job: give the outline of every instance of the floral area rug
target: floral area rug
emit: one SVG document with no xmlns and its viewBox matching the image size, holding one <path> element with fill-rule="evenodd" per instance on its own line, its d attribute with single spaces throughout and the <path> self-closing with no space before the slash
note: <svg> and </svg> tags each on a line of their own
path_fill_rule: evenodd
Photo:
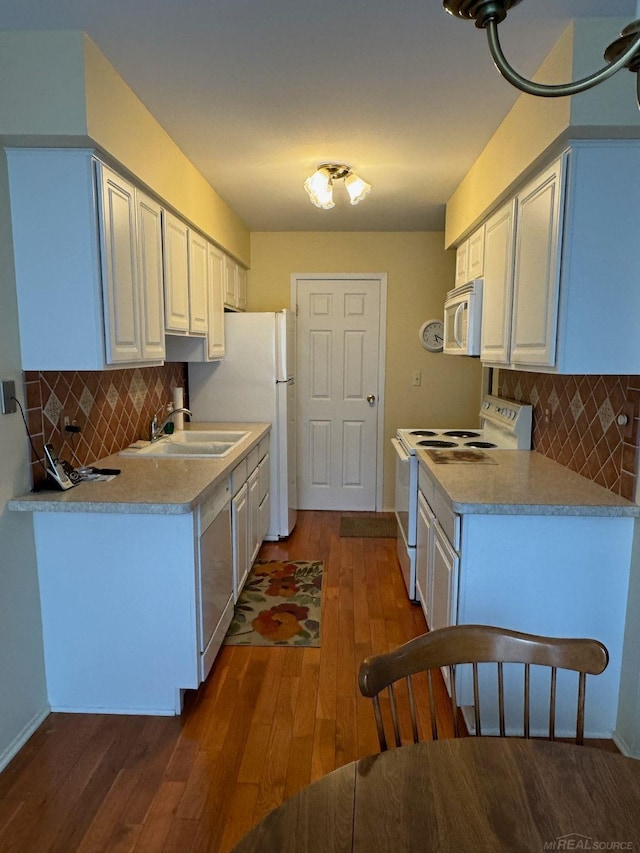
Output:
<svg viewBox="0 0 640 853">
<path fill-rule="evenodd" d="M 270 645 L 287 646 L 316 647 L 320 645 L 320 620 L 323 561 L 256 561 L 235 606 L 233 619 L 224 641 L 228 645 L 266 646 Z"/>
</svg>

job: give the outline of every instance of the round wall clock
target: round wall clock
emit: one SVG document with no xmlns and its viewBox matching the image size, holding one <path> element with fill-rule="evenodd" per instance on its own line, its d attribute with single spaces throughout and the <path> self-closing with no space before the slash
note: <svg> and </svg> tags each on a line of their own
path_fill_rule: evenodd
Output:
<svg viewBox="0 0 640 853">
<path fill-rule="evenodd" d="M 424 348 L 431 352 L 441 352 L 443 349 L 444 329 L 442 320 L 433 319 L 427 321 L 420 326 L 419 334 L 420 342 Z"/>
</svg>

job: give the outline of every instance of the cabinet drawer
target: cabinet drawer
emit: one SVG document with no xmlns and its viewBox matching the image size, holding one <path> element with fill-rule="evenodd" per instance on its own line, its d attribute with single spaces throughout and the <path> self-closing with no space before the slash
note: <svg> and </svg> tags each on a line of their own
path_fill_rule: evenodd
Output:
<svg viewBox="0 0 640 853">
<path fill-rule="evenodd" d="M 231 494 L 235 496 L 244 484 L 247 478 L 247 459 L 246 457 L 232 470 L 230 477 Z"/>
<path fill-rule="evenodd" d="M 251 474 L 257 466 L 260 458 L 259 455 L 259 447 L 255 446 L 249 453 L 247 457 L 247 473 Z"/>
<path fill-rule="evenodd" d="M 265 455 L 269 452 L 269 443 L 270 439 L 268 435 L 261 439 L 258 446 L 259 452 L 259 460 L 263 459 Z"/>
<path fill-rule="evenodd" d="M 200 534 L 205 531 L 223 508 L 230 498 L 230 492 L 229 483 L 223 483 L 215 489 L 215 490 L 200 506 L 199 514 L 200 520 Z"/>
<path fill-rule="evenodd" d="M 425 470 L 421 466 L 419 467 L 418 480 L 419 490 L 424 496 L 429 504 L 433 504 L 434 486 L 433 482 Z"/>
<path fill-rule="evenodd" d="M 460 520 L 460 516 L 451 509 L 438 491 L 434 489 L 433 497 L 430 502 L 435 515 L 443 531 L 450 543 L 457 552 L 460 548 L 460 533 L 461 527 Z"/>
</svg>

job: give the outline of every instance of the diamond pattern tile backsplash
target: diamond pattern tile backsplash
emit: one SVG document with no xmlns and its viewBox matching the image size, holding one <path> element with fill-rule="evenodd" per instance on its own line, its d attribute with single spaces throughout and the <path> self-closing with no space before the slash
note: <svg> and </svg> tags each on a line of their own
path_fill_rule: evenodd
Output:
<svg viewBox="0 0 640 853">
<path fill-rule="evenodd" d="M 501 371 L 499 375 L 499 395 L 533 405 L 533 449 L 622 496 L 631 500 L 635 500 L 635 478 L 639 431 L 640 393 L 640 376 L 595 376 L 577 375 L 561 376 L 513 371 Z M 617 422 L 626 419 L 626 424 Z"/>
<path fill-rule="evenodd" d="M 60 457 L 76 467 L 81 464 L 90 464 L 122 449 L 137 439 L 147 438 L 150 421 L 159 408 L 172 400 L 174 387 L 186 387 L 186 366 L 182 363 L 171 363 L 164 366 L 100 372 L 26 372 L 24 376 L 28 423 L 35 449 L 31 456 L 32 483 L 36 486 L 44 480 L 44 472 L 38 460 L 43 458 L 44 443 L 52 442 Z M 82 428 L 80 433 L 73 434 L 63 431 L 65 415 Z"/>
</svg>

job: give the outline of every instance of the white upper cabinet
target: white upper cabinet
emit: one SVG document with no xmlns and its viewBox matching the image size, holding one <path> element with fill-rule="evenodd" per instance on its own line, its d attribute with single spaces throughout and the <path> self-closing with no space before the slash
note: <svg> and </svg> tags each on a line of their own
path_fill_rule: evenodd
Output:
<svg viewBox="0 0 640 853">
<path fill-rule="evenodd" d="M 165 360 L 165 334 L 162 240 L 161 206 L 141 192 L 136 190 L 138 237 L 138 257 L 142 355 L 145 360 L 150 359 Z"/>
<path fill-rule="evenodd" d="M 484 269 L 484 278 L 482 300 L 481 359 L 498 364 L 508 364 L 510 355 L 511 317 L 513 278 L 515 200 L 512 200 L 493 215 L 485 224 Z"/>
<path fill-rule="evenodd" d="M 247 271 L 229 256 L 225 255 L 224 260 L 224 303 L 226 307 L 242 311 L 246 310 L 247 300 Z"/>
<path fill-rule="evenodd" d="M 556 331 L 560 270 L 561 229 L 563 206 L 563 177 L 565 158 L 560 158 L 519 193 L 516 198 L 516 241 L 513 294 L 511 359 L 515 364 L 554 367 L 556 355 Z"/>
<path fill-rule="evenodd" d="M 103 291 L 106 325 L 106 357 L 108 363 L 129 362 L 139 360 L 142 355 L 140 321 L 136 234 L 136 215 L 135 188 L 101 164 L 96 164 L 99 181 L 103 270 L 106 286 Z"/>
<path fill-rule="evenodd" d="M 189 328 L 191 333 L 198 334 L 206 334 L 208 329 L 208 292 L 209 288 L 208 247 L 208 241 L 198 233 L 189 228 L 188 239 L 189 261 Z"/>
<path fill-rule="evenodd" d="M 212 245 L 208 243 L 209 287 L 209 293 L 208 306 L 209 310 L 208 331 L 208 358 L 212 360 L 222 358 L 225 354 L 224 298 L 224 253 Z"/>
<path fill-rule="evenodd" d="M 163 210 L 164 277 L 165 281 L 165 316 L 166 328 L 168 332 L 188 333 L 190 329 L 189 298 L 188 227 L 183 221 L 168 211 Z"/>
<path fill-rule="evenodd" d="M 208 322 L 208 242 L 202 235 L 187 226 L 185 222 L 167 210 L 163 210 L 165 297 L 166 331 L 172 334 L 178 334 L 203 336 L 207 334 Z"/>
<path fill-rule="evenodd" d="M 640 227 L 640 142 L 636 140 L 575 141 L 571 148 L 517 193 L 511 205 L 503 208 L 486 222 L 482 360 L 490 364 L 531 371 L 570 374 L 640 374 L 640 347 L 637 342 L 640 312 L 639 261 L 635 248 Z"/>
<path fill-rule="evenodd" d="M 456 288 L 472 280 L 483 276 L 484 268 L 484 247 L 485 233 L 483 225 L 458 247 L 456 251 L 456 263 L 455 284 Z"/>
<path fill-rule="evenodd" d="M 91 151 L 74 149 L 8 149 L 7 155 L 15 269 L 23 370 L 101 370 L 109 366 L 163 363 L 162 328 L 158 328 L 157 292 L 159 272 L 156 265 L 149 277 L 154 279 L 152 296 L 142 291 L 148 280 L 140 261 L 146 249 L 140 241 L 137 189 L 95 159 Z M 155 252 L 159 245 L 156 233 Z"/>
</svg>

